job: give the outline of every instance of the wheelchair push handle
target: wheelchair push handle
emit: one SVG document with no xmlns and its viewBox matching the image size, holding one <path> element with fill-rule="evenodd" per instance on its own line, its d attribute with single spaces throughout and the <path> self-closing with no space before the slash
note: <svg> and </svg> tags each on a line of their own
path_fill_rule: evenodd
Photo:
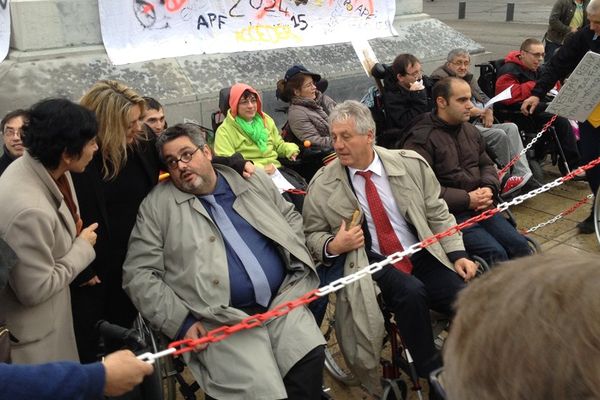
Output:
<svg viewBox="0 0 600 400">
<path fill-rule="evenodd" d="M 101 320 L 97 322 L 95 327 L 100 336 L 107 339 L 124 343 L 129 348 L 135 351 L 147 347 L 147 344 L 135 329 L 128 329 L 118 325 L 112 324 L 105 320 Z"/>
</svg>

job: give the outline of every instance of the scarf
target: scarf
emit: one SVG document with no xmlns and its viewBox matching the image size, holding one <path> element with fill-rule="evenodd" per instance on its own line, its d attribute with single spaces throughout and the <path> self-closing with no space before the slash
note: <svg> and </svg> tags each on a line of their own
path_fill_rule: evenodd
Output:
<svg viewBox="0 0 600 400">
<path fill-rule="evenodd" d="M 253 118 L 251 122 L 246 121 L 238 116 L 235 117 L 235 121 L 238 125 L 258 147 L 263 154 L 267 149 L 268 134 L 263 121 L 262 117 L 257 113 Z"/>
</svg>

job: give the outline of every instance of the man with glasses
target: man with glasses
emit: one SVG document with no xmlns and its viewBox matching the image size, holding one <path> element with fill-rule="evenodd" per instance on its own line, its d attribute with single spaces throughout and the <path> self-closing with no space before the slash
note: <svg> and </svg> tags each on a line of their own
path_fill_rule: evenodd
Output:
<svg viewBox="0 0 600 400">
<path fill-rule="evenodd" d="M 1 176 L 8 166 L 16 159 L 22 156 L 25 150 L 22 141 L 22 127 L 26 121 L 27 115 L 26 110 L 18 109 L 7 114 L 0 122 L 0 130 L 3 135 L 3 140 L 4 144 L 3 149 L 3 153 L 0 159 L 0 174 Z"/>
<path fill-rule="evenodd" d="M 264 312 L 285 302 L 294 300 L 316 288 L 319 282 L 311 257 L 305 244 L 301 216 L 282 196 L 264 171 L 259 169 L 246 181 L 230 168 L 211 165 L 212 154 L 199 129 L 190 124 L 180 124 L 167 129 L 157 140 L 159 155 L 170 172 L 171 180 L 155 187 L 139 207 L 137 223 L 131 234 L 127 257 L 123 267 L 123 286 L 140 313 L 165 334 L 172 339 L 197 339 L 213 329 L 238 323 L 250 315 Z M 299 307 L 284 316 L 266 321 L 259 327 L 239 332 L 218 343 L 199 346 L 185 360 L 208 399 L 320 399 L 324 358 L 323 337 L 307 307 Z"/>
<path fill-rule="evenodd" d="M 386 128 L 402 129 L 408 126 L 411 121 L 415 117 L 426 112 L 431 111 L 432 105 L 428 97 L 427 87 L 430 87 L 428 78 L 423 76 L 422 67 L 421 62 L 414 55 L 405 53 L 399 55 L 395 58 L 391 67 L 394 76 L 389 76 L 384 79 L 384 105 L 386 117 Z"/>
<path fill-rule="evenodd" d="M 530 96 L 538 78 L 541 73 L 543 60 L 545 55 L 544 46 L 538 39 L 530 38 L 524 41 L 518 51 L 511 51 L 506 57 L 502 66 L 498 69 L 496 84 L 496 95 L 511 87 L 512 98 L 504 101 L 503 105 L 518 111 L 521 103 Z M 577 147 L 576 140 L 569 121 L 562 117 L 558 117 L 553 125 L 555 129 L 567 163 L 570 169 L 577 168 L 580 164 L 580 157 Z M 529 118 L 519 114 L 511 115 L 511 120 L 521 127 L 529 126 L 537 132 L 552 118 L 552 114 L 541 112 L 533 115 Z M 563 175 L 568 172 L 564 166 L 564 161 L 561 156 L 558 165 Z"/>
<path fill-rule="evenodd" d="M 492 107 L 484 108 L 484 104 L 489 101 L 489 97 L 482 91 L 473 75 L 469 70 L 471 60 L 469 52 L 465 49 L 460 48 L 451 50 L 448 54 L 446 63 L 438 68 L 432 73 L 431 79 L 435 82 L 451 75 L 465 80 L 470 85 L 473 105 L 470 111 L 471 117 L 470 121 L 477 127 L 487 146 L 493 152 L 500 164 L 506 165 L 523 149 L 523 145 L 518 128 L 514 123 L 504 123 L 494 124 L 494 116 Z M 502 195 L 513 193 L 523 187 L 533 175 L 529 167 L 526 156 L 521 156 L 512 169 L 512 174 L 505 182 L 501 190 Z"/>
</svg>

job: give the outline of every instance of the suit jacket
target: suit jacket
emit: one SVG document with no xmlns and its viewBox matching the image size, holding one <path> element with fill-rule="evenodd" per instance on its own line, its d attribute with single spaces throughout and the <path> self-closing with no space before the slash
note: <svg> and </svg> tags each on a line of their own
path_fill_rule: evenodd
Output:
<svg viewBox="0 0 600 400">
<path fill-rule="evenodd" d="M 0 178 L 0 235 L 12 248 L 20 260 L 10 274 L 8 287 L 0 299 L 0 304 L 6 308 L 8 327 L 20 342 L 13 346 L 12 355 L 15 363 L 35 363 L 59 360 L 79 360 L 74 337 L 68 284 L 95 258 L 94 248 L 85 240 L 76 236 L 76 225 L 61 193 L 46 169 L 26 152 Z M 70 173 L 65 172 L 71 188 L 74 194 Z"/>
<path fill-rule="evenodd" d="M 336 307 L 336 333 L 345 359 L 362 382 L 373 390 L 379 385 L 378 369 L 384 331 L 383 318 L 377 302 L 375 283 L 370 279 L 360 279 L 338 292 Z M 432 170 L 421 156 L 410 150 L 389 150 L 376 146 L 375 150 L 379 156 L 386 171 L 395 200 L 403 217 L 415 227 L 419 240 L 443 231 L 456 223 L 445 202 L 439 198 L 440 186 Z M 342 220 L 350 221 L 354 211 L 358 209 L 363 214 L 358 201 L 352 189 L 344 166 L 337 159 L 318 172 L 310 183 L 303 210 L 304 226 L 308 247 L 314 259 L 321 263 L 328 263 L 323 254 L 325 243 L 338 232 Z M 457 251 L 464 251 L 461 233 L 445 238 L 424 250 L 429 252 L 452 271 L 453 267 L 446 254 Z M 353 273 L 370 264 L 364 247 L 347 253 L 344 268 L 344 276 Z"/>
<path fill-rule="evenodd" d="M 127 257 L 123 269 L 123 286 L 140 312 L 155 327 L 170 337 L 175 337 L 189 313 L 209 329 L 237 323 L 248 316 L 245 312 L 230 306 L 230 289 L 225 245 L 219 230 L 197 197 L 179 190 L 169 181 L 160 184 L 149 194 L 140 207 L 137 223 L 131 235 Z M 266 354 L 251 345 L 264 334 L 263 329 L 255 329 L 237 334 L 186 360 L 201 387 L 214 398 L 286 398 L 280 380 L 297 361 L 316 346 L 325 343 L 312 315 L 303 307 L 268 323 L 268 328 L 273 351 Z M 281 254 L 288 273 L 271 305 L 277 305 L 297 298 L 318 286 L 318 279 L 302 231 L 302 218 L 279 193 L 268 176 L 258 169 L 251 179 L 245 180 L 230 168 L 215 166 L 229 184 L 236 197 L 233 207 L 250 225 L 274 242 Z M 234 370 L 247 368 L 248 364 L 270 383 L 263 388 L 256 388 L 253 380 L 219 383 L 219 377 L 233 381 Z M 265 360 L 272 359 L 274 354 L 280 371 L 271 371 Z M 223 362 L 223 358 L 236 360 L 237 367 Z"/>
</svg>

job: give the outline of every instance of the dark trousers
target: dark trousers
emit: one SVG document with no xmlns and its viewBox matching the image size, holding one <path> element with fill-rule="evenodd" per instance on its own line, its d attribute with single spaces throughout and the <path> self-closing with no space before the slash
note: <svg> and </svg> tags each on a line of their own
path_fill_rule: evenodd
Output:
<svg viewBox="0 0 600 400">
<path fill-rule="evenodd" d="M 126 294 L 121 287 L 121 279 L 110 280 L 106 279 L 94 286 L 71 287 L 71 300 L 75 335 L 79 355 L 81 363 L 91 363 L 98 360 L 99 346 L 99 336 L 95 327 L 98 320 L 104 320 L 123 327 L 130 328 L 137 314 L 137 311 Z M 120 348 L 125 344 L 106 341 L 104 351 L 110 352 Z"/>
<path fill-rule="evenodd" d="M 406 274 L 389 265 L 374 274 L 373 278 L 381 290 L 384 302 L 394 313 L 396 323 L 404 341 L 414 360 L 417 371 L 421 377 L 428 377 L 431 371 L 441 366 L 441 360 L 434 345 L 430 316 L 430 309 L 449 315 L 453 314 L 452 306 L 457 294 L 465 285 L 462 279 L 454 272 L 440 262 L 425 249 L 410 257 L 414 267 L 411 275 Z"/>
<path fill-rule="evenodd" d="M 283 381 L 289 400 L 317 400 L 321 399 L 323 379 L 323 370 L 325 357 L 324 346 L 317 346 L 296 363 L 290 370 L 283 379 Z M 205 400 L 216 400 L 212 397 L 205 395 Z"/>
<path fill-rule="evenodd" d="M 532 252 L 527 241 L 506 218 L 498 214 L 496 214 L 490 218 L 462 230 L 465 247 L 469 254 L 476 255 L 482 258 L 492 267 L 496 263 L 519 257 L 530 255 Z M 469 211 L 455 215 L 458 224 L 476 215 L 473 212 Z"/>
<path fill-rule="evenodd" d="M 589 162 L 600 156 L 600 128 L 595 128 L 588 122 L 586 121 L 579 124 L 580 130 L 580 145 L 582 160 L 584 164 Z M 592 193 L 596 194 L 600 185 L 600 165 L 586 171 L 586 176 L 591 189 Z"/>
</svg>

